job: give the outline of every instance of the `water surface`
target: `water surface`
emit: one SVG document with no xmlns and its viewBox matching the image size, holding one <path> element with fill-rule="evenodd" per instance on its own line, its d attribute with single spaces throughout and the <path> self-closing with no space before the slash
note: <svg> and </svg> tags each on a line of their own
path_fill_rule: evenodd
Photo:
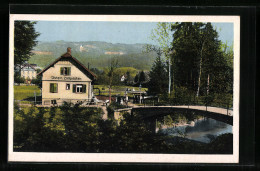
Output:
<svg viewBox="0 0 260 171">
<path fill-rule="evenodd" d="M 213 139 L 218 136 L 225 133 L 232 133 L 232 125 L 229 125 L 220 121 L 215 120 L 210 118 L 202 118 L 204 119 L 200 119 L 196 120 L 191 124 L 180 126 L 178 126 L 174 128 L 169 128 L 161 129 L 160 132 L 169 135 L 181 136 L 189 139 L 206 143 L 208 143 Z"/>
</svg>

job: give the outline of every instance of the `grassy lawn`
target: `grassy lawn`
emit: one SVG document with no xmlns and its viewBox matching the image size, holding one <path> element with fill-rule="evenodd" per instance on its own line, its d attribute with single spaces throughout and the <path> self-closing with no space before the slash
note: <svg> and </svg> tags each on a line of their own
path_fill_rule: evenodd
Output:
<svg viewBox="0 0 260 171">
<path fill-rule="evenodd" d="M 23 100 L 34 97 L 34 92 L 36 92 L 39 97 L 40 92 L 40 88 L 36 86 L 30 86 L 22 85 L 20 86 L 14 86 L 14 99 L 17 100 Z"/>
</svg>

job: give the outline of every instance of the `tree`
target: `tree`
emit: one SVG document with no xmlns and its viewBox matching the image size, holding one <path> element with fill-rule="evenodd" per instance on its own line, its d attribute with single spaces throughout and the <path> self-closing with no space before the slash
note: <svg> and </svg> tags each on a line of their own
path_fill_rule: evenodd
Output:
<svg viewBox="0 0 260 171">
<path fill-rule="evenodd" d="M 134 83 L 137 84 L 138 84 L 139 80 L 139 73 L 137 73 L 134 79 Z"/>
<path fill-rule="evenodd" d="M 218 39 L 218 33 L 213 27 L 211 23 L 198 23 L 200 22 L 192 23 L 178 23 L 178 22 L 172 25 L 173 37 L 173 48 L 175 52 L 172 57 L 175 59 L 175 81 L 178 86 L 182 86 L 186 87 L 194 92 L 197 96 L 205 94 L 205 92 L 209 93 L 210 87 L 216 87 L 212 90 L 218 91 L 219 86 L 217 82 L 224 77 L 226 70 L 226 61 L 220 49 L 221 43 Z M 201 91 L 202 89 L 208 91 Z"/>
<path fill-rule="evenodd" d="M 125 83 L 126 85 L 130 83 L 131 79 L 130 71 L 128 71 L 126 72 L 126 76 Z"/>
<path fill-rule="evenodd" d="M 36 22 L 26 21 L 15 21 L 14 26 L 14 64 L 19 66 L 19 73 L 21 69 L 21 66 L 24 62 L 29 60 L 33 53 L 31 52 L 33 49 L 33 47 L 37 45 L 37 43 L 36 38 L 40 35 L 39 33 L 35 31 L 34 24 L 35 26 Z"/>
<path fill-rule="evenodd" d="M 173 24 L 174 23 L 158 22 L 157 24 L 157 28 L 156 28 L 153 30 L 152 31 L 151 38 L 157 42 L 158 43 L 163 54 L 166 58 L 166 60 L 168 60 L 168 68 L 169 77 L 168 92 L 170 96 L 171 88 L 171 83 L 173 86 L 173 94 L 175 90 L 174 87 L 174 74 L 171 74 L 172 71 L 171 66 L 172 65 L 174 60 L 171 55 L 173 52 L 172 50 L 171 52 L 172 46 L 172 32 L 171 28 Z M 172 80 L 171 78 L 172 76 Z"/>
<path fill-rule="evenodd" d="M 172 56 L 172 59 L 174 59 L 174 67 L 175 65 L 174 72 L 175 77 L 174 79 L 176 86 L 181 87 L 187 87 L 187 88 L 195 91 L 195 90 L 197 86 L 198 66 L 199 60 L 197 54 L 199 45 L 197 43 L 197 39 L 196 35 L 198 35 L 197 31 L 198 31 L 192 23 L 178 23 L 178 22 L 173 25 L 172 26 L 172 31 L 174 31 L 173 38 L 173 48 L 175 52 Z"/>
<path fill-rule="evenodd" d="M 109 79 L 108 82 L 109 80 L 109 102 L 111 105 L 111 90 L 113 83 L 113 79 L 116 68 L 118 68 L 118 60 L 112 60 L 109 67 L 108 67 L 107 71 L 107 75 Z"/>
<path fill-rule="evenodd" d="M 161 60 L 161 53 L 159 49 L 158 51 L 158 55 L 155 61 L 149 74 L 150 80 L 147 86 L 148 86 L 148 90 L 150 94 L 165 94 L 167 91 L 168 80 L 167 75 L 167 71 L 165 63 Z"/>
<path fill-rule="evenodd" d="M 134 82 L 135 86 L 139 86 L 140 84 L 144 84 L 147 80 L 146 76 L 143 70 L 138 73 L 136 75 L 134 79 Z"/>
<path fill-rule="evenodd" d="M 143 70 L 140 72 L 139 81 L 141 85 L 143 82 L 145 82 L 146 78 L 145 80 L 145 74 Z"/>
</svg>

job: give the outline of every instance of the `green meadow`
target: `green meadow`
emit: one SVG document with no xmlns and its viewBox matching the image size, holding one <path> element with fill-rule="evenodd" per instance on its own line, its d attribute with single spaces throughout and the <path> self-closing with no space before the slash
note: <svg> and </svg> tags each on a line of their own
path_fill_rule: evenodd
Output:
<svg viewBox="0 0 260 171">
<path fill-rule="evenodd" d="M 28 98 L 34 97 L 34 92 L 36 92 L 39 97 L 40 92 L 40 88 L 37 86 L 31 86 L 21 85 L 19 86 L 14 86 L 14 99 L 17 100 L 24 100 Z"/>
</svg>

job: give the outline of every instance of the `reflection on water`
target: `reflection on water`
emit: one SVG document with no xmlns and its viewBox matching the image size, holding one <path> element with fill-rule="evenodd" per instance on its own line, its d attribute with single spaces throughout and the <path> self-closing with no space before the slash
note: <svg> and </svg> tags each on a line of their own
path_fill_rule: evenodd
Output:
<svg viewBox="0 0 260 171">
<path fill-rule="evenodd" d="M 185 138 L 186 138 L 202 142 L 207 143 L 208 143 L 217 136 L 218 136 L 225 133 L 232 133 L 232 125 L 229 125 L 225 123 L 209 118 L 202 118 L 204 119 L 199 119 L 192 122 L 192 124 L 180 126 L 178 126 L 174 128 L 164 128 L 160 130 L 160 132 L 165 134 L 179 136 L 185 136 Z"/>
</svg>

